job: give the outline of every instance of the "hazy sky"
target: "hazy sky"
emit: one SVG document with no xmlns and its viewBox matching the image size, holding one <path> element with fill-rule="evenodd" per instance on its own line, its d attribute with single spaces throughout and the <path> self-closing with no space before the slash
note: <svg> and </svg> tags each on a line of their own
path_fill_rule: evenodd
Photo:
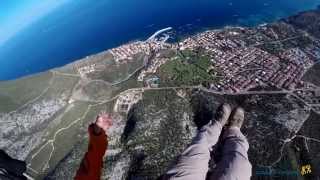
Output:
<svg viewBox="0 0 320 180">
<path fill-rule="evenodd" d="M 17 33 L 40 18 L 57 8 L 71 0 L 0 0 L 0 45 L 4 44 L 6 41 L 12 37 Z"/>
</svg>

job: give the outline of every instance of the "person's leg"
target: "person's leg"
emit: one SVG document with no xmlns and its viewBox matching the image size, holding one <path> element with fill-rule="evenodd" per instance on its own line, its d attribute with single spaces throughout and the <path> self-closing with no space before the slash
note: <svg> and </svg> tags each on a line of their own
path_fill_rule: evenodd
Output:
<svg viewBox="0 0 320 180">
<path fill-rule="evenodd" d="M 244 110 L 241 108 L 237 108 L 234 112 L 229 122 L 231 123 L 227 126 L 223 134 L 222 140 L 223 142 L 223 149 L 222 158 L 220 162 L 218 162 L 216 169 L 214 169 L 213 173 L 209 179 L 222 180 L 249 180 L 251 176 L 251 172 L 252 168 L 251 164 L 248 159 L 248 155 L 247 152 L 249 148 L 249 145 L 247 140 L 240 130 L 243 123 L 244 117 Z"/>
<path fill-rule="evenodd" d="M 184 151 L 179 158 L 175 166 L 168 170 L 165 176 L 165 179 L 198 180 L 204 180 L 208 171 L 208 163 L 210 159 L 210 151 L 211 147 L 215 145 L 219 138 L 222 128 L 226 123 L 231 113 L 231 109 L 230 105 L 224 105 L 220 107 L 216 114 L 215 120 L 210 123 L 202 128 L 201 129 L 193 140 L 191 144 Z"/>
</svg>

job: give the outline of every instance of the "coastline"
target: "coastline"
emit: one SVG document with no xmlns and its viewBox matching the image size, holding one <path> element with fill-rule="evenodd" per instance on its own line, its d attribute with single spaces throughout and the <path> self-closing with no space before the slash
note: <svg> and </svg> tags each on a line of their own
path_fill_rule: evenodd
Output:
<svg viewBox="0 0 320 180">
<path fill-rule="evenodd" d="M 268 23 L 264 22 L 250 26 L 246 26 L 235 23 L 227 24 L 229 25 L 219 26 L 202 26 L 202 24 L 197 24 L 194 22 L 195 24 L 186 24 L 181 26 L 175 27 L 170 27 L 173 29 L 169 29 L 176 32 L 175 35 L 168 40 L 169 43 L 177 43 L 191 36 L 194 36 L 200 33 L 202 33 L 208 31 L 218 31 L 222 30 L 226 28 L 247 28 L 260 26 L 280 21 L 287 18 L 291 16 L 292 15 L 288 15 L 285 17 L 279 17 L 275 20 L 271 20 Z M 6 78 L 2 80 L 0 80 L 0 82 L 14 80 L 34 75 L 40 73 L 42 73 L 51 69 L 56 69 L 65 66 L 67 66 L 76 62 L 86 59 L 86 57 L 89 57 L 101 54 L 107 52 L 112 49 L 127 44 L 133 43 L 139 41 L 144 41 L 148 36 L 149 32 L 145 32 L 148 34 L 145 34 L 137 38 L 129 39 L 120 45 L 118 46 L 113 46 L 109 48 L 105 49 L 101 51 L 96 49 L 97 50 L 92 50 L 89 54 L 80 58 L 78 58 L 72 59 L 67 61 L 70 61 L 61 65 L 55 66 L 52 68 L 45 69 L 40 71 L 34 72 L 34 70 L 31 70 L 31 73 L 25 72 L 25 74 L 24 75 L 11 78 Z M 157 33 L 158 32 L 163 30 L 165 29 L 161 29 L 156 31 L 155 32 L 151 37 Z M 311 10 L 305 10 L 298 13 L 302 13 Z M 187 27 L 187 30 L 183 29 Z M 320 5 L 315 9 L 319 8 Z"/>
</svg>

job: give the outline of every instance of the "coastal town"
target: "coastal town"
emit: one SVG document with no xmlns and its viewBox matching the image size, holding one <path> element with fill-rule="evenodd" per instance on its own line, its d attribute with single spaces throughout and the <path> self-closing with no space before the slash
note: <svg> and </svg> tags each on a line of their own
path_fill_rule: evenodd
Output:
<svg viewBox="0 0 320 180">
<path fill-rule="evenodd" d="M 320 57 L 320 43 L 317 39 L 313 42 L 314 46 L 307 46 L 302 49 L 297 47 L 286 49 L 278 53 L 269 52 L 263 49 L 263 45 L 270 43 L 271 45 L 281 43 L 282 40 L 277 39 L 279 37 L 272 28 L 262 26 L 254 31 L 258 32 L 250 32 L 255 35 L 254 39 L 263 39 L 268 36 L 270 42 L 264 40 L 249 44 L 242 36 L 243 31 L 253 31 L 238 27 L 230 27 L 227 32 L 215 30 L 202 32 L 194 36 L 189 37 L 178 43 L 168 43 L 153 36 L 151 40 L 132 42 L 110 50 L 110 52 L 118 64 L 131 62 L 137 54 L 143 53 L 147 56 L 152 57 L 145 64 L 145 68 L 141 70 L 137 80 L 143 82 L 148 75 L 156 75 L 160 67 L 167 62 L 175 58 L 170 58 L 160 57 L 160 51 L 164 49 L 170 49 L 177 52 L 190 51 L 196 53 L 199 48 L 204 50 L 204 54 L 208 55 L 213 68 L 220 77 L 218 81 L 210 83 L 210 89 L 218 91 L 233 93 L 247 91 L 254 88 L 262 86 L 277 89 L 291 90 L 298 86 L 304 85 L 301 79 L 303 75 Z M 287 37 L 287 43 L 296 43 L 299 37 L 305 35 L 301 34 L 293 38 Z M 92 65 L 82 69 L 88 72 L 93 70 Z M 259 37 L 259 30 L 263 31 L 263 36 Z"/>
<path fill-rule="evenodd" d="M 162 37 L 161 34 L 172 29 L 173 28 L 169 27 L 158 31 L 145 41 L 137 41 L 120 46 L 116 48 L 111 49 L 110 52 L 112 54 L 114 58 L 117 63 L 126 63 L 126 61 L 131 60 L 132 60 L 135 55 L 141 53 L 145 53 L 143 54 L 149 55 L 153 52 L 156 52 L 166 47 L 171 47 L 171 45 L 165 42 L 168 40 L 169 36 L 165 34 L 164 35 L 166 36 Z"/>
<path fill-rule="evenodd" d="M 320 58 L 320 42 L 316 39 L 311 39 L 312 44 L 302 48 L 298 47 L 287 48 L 275 53 L 267 50 L 263 46 L 272 46 L 287 43 L 296 44 L 299 38 L 307 38 L 304 34 L 290 35 L 282 35 L 285 40 L 281 40 L 272 28 L 263 26 L 255 29 L 245 29 L 241 27 L 230 27 L 225 30 L 215 30 L 202 32 L 176 43 L 167 43 L 168 35 L 163 31 L 157 32 L 145 41 L 136 41 L 112 49 L 108 51 L 112 56 L 116 64 L 126 64 L 135 60 L 135 56 L 142 53 L 145 57 L 144 67 L 140 70 L 137 79 L 138 82 L 143 82 L 145 88 L 156 88 L 161 86 L 161 79 L 159 75 L 159 69 L 168 62 L 177 60 L 178 56 L 169 57 L 165 57 L 160 53 L 165 50 L 169 50 L 178 54 L 188 51 L 194 54 L 198 53 L 201 48 L 201 53 L 209 57 L 210 65 L 207 71 L 213 70 L 215 72 L 213 76 L 218 76 L 217 80 L 210 82 L 207 88 L 214 91 L 228 93 L 237 93 L 246 92 L 256 88 L 275 90 L 293 91 L 301 87 L 307 87 L 306 82 L 302 81 L 303 76 Z M 78 68 L 79 74 L 83 77 L 97 70 L 99 66 L 94 63 L 90 63 Z M 310 93 L 299 91 L 295 91 L 297 97 L 314 102 L 315 100 L 309 97 Z M 129 106 L 123 101 L 122 105 L 117 105 L 118 112 L 125 112 Z M 247 39 L 262 39 L 251 44 L 247 42 Z M 254 37 L 243 38 L 244 34 L 250 32 Z M 132 101 L 139 96 L 127 96 Z"/>
<path fill-rule="evenodd" d="M 222 77 L 219 82 L 210 84 L 211 89 L 222 91 L 234 92 L 247 91 L 258 86 L 270 86 L 282 89 L 293 89 L 302 82 L 300 80 L 303 75 L 315 62 L 320 56 L 315 53 L 320 51 L 320 44 L 317 40 L 318 44 L 311 49 L 307 48 L 303 50 L 296 48 L 289 49 L 279 54 L 272 54 L 254 46 L 246 46 L 246 42 L 238 38 L 231 40 L 233 36 L 237 36 L 239 33 L 235 31 L 228 33 L 229 37 L 216 31 L 209 31 L 199 34 L 194 37 L 188 38 L 179 44 L 181 50 L 189 49 L 192 50 L 201 47 L 210 55 L 211 61 Z M 260 45 L 267 42 L 258 42 Z M 239 30 L 236 27 L 235 30 Z"/>
<path fill-rule="evenodd" d="M 126 63 L 126 61 L 134 60 L 133 59 L 134 55 L 141 53 L 146 53 L 144 54 L 148 55 L 150 54 L 152 49 L 156 47 L 157 44 L 153 43 L 151 43 L 140 41 L 136 41 L 138 42 L 135 42 L 123 45 L 117 48 L 114 48 L 110 50 L 111 55 L 112 54 L 114 58 L 117 63 Z"/>
</svg>

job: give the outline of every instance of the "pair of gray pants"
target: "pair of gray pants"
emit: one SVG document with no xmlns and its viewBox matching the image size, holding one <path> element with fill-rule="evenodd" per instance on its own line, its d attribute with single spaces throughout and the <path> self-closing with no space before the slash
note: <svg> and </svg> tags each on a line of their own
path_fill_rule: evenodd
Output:
<svg viewBox="0 0 320 180">
<path fill-rule="evenodd" d="M 205 126 L 198 132 L 197 136 L 193 139 L 191 144 L 184 151 L 178 159 L 177 164 L 166 172 L 166 179 L 175 180 L 205 180 L 206 178 L 209 167 L 210 153 L 211 149 L 218 141 L 222 128 L 221 124 L 216 121 L 212 121 L 212 123 Z M 223 147 L 222 158 L 221 158 L 209 179 L 216 180 L 249 180 L 251 176 L 251 165 L 248 159 L 247 152 L 249 148 L 249 145 L 245 137 L 241 132 L 239 128 L 235 127 L 226 129 L 222 137 Z"/>
</svg>

